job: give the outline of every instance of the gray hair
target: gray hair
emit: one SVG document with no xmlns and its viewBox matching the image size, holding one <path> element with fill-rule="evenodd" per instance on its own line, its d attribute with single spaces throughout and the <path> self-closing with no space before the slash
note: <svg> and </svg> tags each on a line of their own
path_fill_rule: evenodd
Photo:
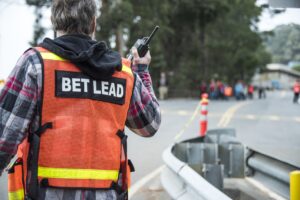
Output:
<svg viewBox="0 0 300 200">
<path fill-rule="evenodd" d="M 93 33 L 93 20 L 95 16 L 96 18 L 97 12 L 97 6 L 95 0 L 53 0 L 51 11 L 51 19 L 53 27 L 55 31 L 61 31 L 68 34 L 74 33 L 90 35 Z"/>
</svg>

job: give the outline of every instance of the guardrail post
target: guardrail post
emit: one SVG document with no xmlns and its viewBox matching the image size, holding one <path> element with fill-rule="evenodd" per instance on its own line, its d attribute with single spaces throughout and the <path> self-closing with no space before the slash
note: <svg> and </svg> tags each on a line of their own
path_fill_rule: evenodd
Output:
<svg viewBox="0 0 300 200">
<path fill-rule="evenodd" d="M 290 173 L 290 200 L 299 200 L 300 198 L 300 171 L 294 171 Z"/>
</svg>

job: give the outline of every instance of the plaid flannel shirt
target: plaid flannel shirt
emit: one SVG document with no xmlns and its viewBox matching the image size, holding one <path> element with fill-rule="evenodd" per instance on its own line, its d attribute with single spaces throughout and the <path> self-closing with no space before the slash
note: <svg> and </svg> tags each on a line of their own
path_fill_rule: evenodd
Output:
<svg viewBox="0 0 300 200">
<path fill-rule="evenodd" d="M 29 50 L 22 55 L 9 77 L 0 94 L 0 174 L 16 153 L 19 144 L 27 137 L 29 125 L 33 131 L 38 129 L 39 116 L 36 112 L 38 102 L 41 101 L 42 75 L 42 65 L 37 53 L 33 50 Z M 146 65 L 131 66 L 136 76 L 135 85 L 126 121 L 126 126 L 135 133 L 141 136 L 148 137 L 153 136 L 160 126 L 161 118 L 159 106 L 158 102 L 153 91 L 151 78 Z M 115 191 L 111 190 L 86 190 L 64 189 L 45 188 L 41 190 L 40 199 L 50 200 L 59 199 L 67 200 L 86 199 L 92 200 L 97 199 L 116 199 Z"/>
</svg>

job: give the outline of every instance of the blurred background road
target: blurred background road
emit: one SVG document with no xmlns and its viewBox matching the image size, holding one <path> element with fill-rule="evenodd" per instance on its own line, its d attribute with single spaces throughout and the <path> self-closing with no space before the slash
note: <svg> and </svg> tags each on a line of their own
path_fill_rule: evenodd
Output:
<svg viewBox="0 0 300 200">
<path fill-rule="evenodd" d="M 237 101 L 233 100 L 225 101 L 212 101 L 209 103 L 208 124 L 208 129 L 212 129 L 226 127 L 236 129 L 238 139 L 247 146 L 278 159 L 293 165 L 300 167 L 300 135 L 299 131 L 300 119 L 299 113 L 300 105 L 292 103 L 292 93 L 288 91 L 282 91 L 280 92 L 269 92 L 266 99 L 262 100 L 258 99 L 243 101 Z M 180 99 L 176 100 L 166 100 L 160 102 L 163 114 L 161 127 L 157 134 L 152 138 L 142 138 L 129 132 L 129 155 L 135 165 L 137 171 L 133 175 L 133 184 L 138 180 L 158 167 L 163 164 L 161 156 L 162 151 L 169 145 L 175 142 L 175 137 L 184 127 L 192 115 L 199 101 L 195 99 Z M 189 138 L 198 136 L 200 115 L 198 113 L 196 117 L 189 127 L 185 131 L 179 141 Z M 230 109 L 238 106 L 234 113 L 230 112 Z M 223 119 L 227 117 L 228 121 L 222 123 Z"/>
<path fill-rule="evenodd" d="M 258 99 L 243 101 L 230 100 L 228 101 L 212 101 L 209 103 L 208 124 L 208 129 L 223 128 L 227 127 L 236 129 L 238 139 L 247 146 L 253 149 L 298 167 L 300 167 L 300 140 L 299 127 L 300 121 L 299 114 L 300 104 L 292 104 L 292 92 L 288 91 L 267 92 L 267 99 L 262 100 Z M 133 185 L 139 180 L 156 169 L 163 164 L 161 155 L 164 149 L 169 145 L 175 142 L 175 138 L 181 130 L 186 129 L 178 141 L 198 136 L 199 132 L 199 123 L 200 117 L 199 112 L 188 128 L 184 127 L 189 121 L 199 101 L 195 99 L 178 99 L 176 100 L 168 100 L 160 102 L 162 108 L 163 116 L 162 126 L 157 134 L 152 138 L 143 138 L 130 134 L 129 141 L 129 154 L 135 165 L 137 171 L 133 175 Z"/>
</svg>

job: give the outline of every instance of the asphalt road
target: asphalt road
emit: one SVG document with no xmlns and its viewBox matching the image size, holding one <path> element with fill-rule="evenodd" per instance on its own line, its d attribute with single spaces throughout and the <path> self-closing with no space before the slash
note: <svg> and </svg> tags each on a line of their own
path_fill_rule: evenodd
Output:
<svg viewBox="0 0 300 200">
<path fill-rule="evenodd" d="M 209 103 L 208 124 L 208 129 L 222 128 L 224 127 L 235 128 L 237 132 L 237 137 L 246 145 L 256 150 L 296 166 L 300 167 L 300 157 L 298 156 L 300 152 L 300 104 L 292 104 L 292 92 L 288 91 L 284 92 L 269 92 L 266 99 L 260 100 L 256 98 L 254 100 L 240 101 L 231 100 L 227 101 L 212 101 Z M 156 169 L 163 165 L 161 154 L 166 147 L 174 142 L 198 136 L 199 132 L 199 122 L 200 116 L 197 111 L 197 115 L 193 115 L 200 100 L 194 99 L 177 99 L 175 100 L 166 100 L 160 102 L 162 113 L 162 121 L 161 128 L 153 138 L 144 138 L 136 135 L 127 130 L 129 137 L 129 143 L 128 148 L 129 156 L 135 165 L 136 171 L 132 176 L 132 182 L 133 186 L 141 181 L 140 180 Z M 0 200 L 6 200 L 6 186 L 5 175 L 0 178 Z"/>
</svg>

